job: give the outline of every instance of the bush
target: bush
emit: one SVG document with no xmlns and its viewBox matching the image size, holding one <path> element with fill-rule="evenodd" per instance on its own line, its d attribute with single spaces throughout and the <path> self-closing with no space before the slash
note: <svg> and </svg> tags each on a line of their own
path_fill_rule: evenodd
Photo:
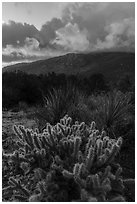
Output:
<svg viewBox="0 0 137 204">
<path fill-rule="evenodd" d="M 76 121 L 72 124 L 72 119 L 66 115 L 60 122 L 53 126 L 47 122 L 45 129 L 40 134 L 37 129 L 34 130 L 26 129 L 22 126 L 14 126 L 14 131 L 18 138 L 17 143 L 18 149 L 12 154 L 3 154 L 3 161 L 7 162 L 10 166 L 12 175 L 9 175 L 9 186 L 3 189 L 3 199 L 7 196 L 11 195 L 13 201 L 34 201 L 39 202 L 50 201 L 54 202 L 69 201 L 88 201 L 92 202 L 99 201 L 109 201 L 111 202 L 126 201 L 127 196 L 124 191 L 125 187 L 134 190 L 134 179 L 127 180 L 123 180 L 121 176 L 122 168 L 115 161 L 115 157 L 120 150 L 122 143 L 122 138 L 115 139 L 111 139 L 107 136 L 105 131 L 99 132 L 96 128 L 96 123 L 92 121 L 91 125 L 86 125 L 84 122 L 80 123 Z M 127 191 L 130 195 L 134 195 L 133 192 Z M 134 202 L 134 197 L 131 198 Z"/>
<path fill-rule="evenodd" d="M 102 94 L 95 96 L 91 96 L 88 103 L 92 105 L 89 105 L 89 109 L 91 109 L 92 120 L 95 120 L 99 129 L 104 129 L 112 137 L 116 137 L 116 134 L 119 134 L 118 129 L 124 126 L 124 127 L 130 123 L 132 123 L 134 120 L 133 113 L 134 109 L 134 105 L 132 103 L 131 98 L 131 94 L 129 93 L 123 94 L 122 92 L 118 91 L 112 91 L 114 92 L 110 92 L 107 94 Z"/>
<path fill-rule="evenodd" d="M 48 94 L 43 98 L 44 102 L 44 105 L 41 107 L 36 108 L 35 115 L 35 117 L 36 119 L 40 130 L 44 128 L 46 122 L 50 122 L 51 124 L 55 124 L 66 114 L 73 116 L 73 119 L 76 119 L 77 115 L 79 115 L 80 109 L 80 107 L 82 104 L 81 111 L 84 106 L 84 101 L 85 97 L 82 92 L 79 91 L 79 89 L 71 84 L 68 83 L 64 88 L 50 90 Z M 75 111 L 76 110 L 78 110 L 79 108 L 79 110 L 76 116 Z"/>
</svg>

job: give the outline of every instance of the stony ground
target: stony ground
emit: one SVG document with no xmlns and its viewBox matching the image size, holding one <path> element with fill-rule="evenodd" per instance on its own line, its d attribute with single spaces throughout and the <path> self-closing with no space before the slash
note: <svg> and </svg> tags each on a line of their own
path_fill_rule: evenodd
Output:
<svg viewBox="0 0 137 204">
<path fill-rule="evenodd" d="M 30 119 L 28 117 L 30 113 L 26 113 L 22 111 L 18 112 L 4 111 L 3 110 L 2 117 L 2 143 L 4 151 L 9 152 L 11 153 L 14 149 L 14 140 L 16 140 L 16 137 L 12 129 L 13 125 L 23 125 L 27 128 L 35 128 L 37 126 L 35 121 L 36 120 Z"/>
<path fill-rule="evenodd" d="M 6 134 L 11 134 L 13 132 L 12 129 L 13 124 L 16 125 L 23 125 L 29 128 L 33 128 L 36 127 L 36 124 L 34 120 L 30 119 L 27 118 L 28 114 L 23 112 L 24 111 L 17 112 L 3 111 L 2 116 L 2 131 L 8 133 Z"/>
</svg>

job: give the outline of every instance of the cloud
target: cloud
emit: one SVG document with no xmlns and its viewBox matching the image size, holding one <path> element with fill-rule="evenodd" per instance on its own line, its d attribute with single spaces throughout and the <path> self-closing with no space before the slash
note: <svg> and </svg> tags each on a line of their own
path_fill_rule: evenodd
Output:
<svg viewBox="0 0 137 204">
<path fill-rule="evenodd" d="M 135 43 L 135 4 L 126 2 L 92 2 L 88 3 L 80 2 L 74 3 L 64 3 L 60 4 L 62 8 L 62 14 L 61 18 L 54 18 L 42 25 L 41 29 L 37 30 L 35 26 L 33 25 L 18 23 L 11 21 L 7 24 L 3 22 L 2 27 L 2 35 L 3 57 L 3 61 L 7 62 L 10 61 L 32 60 L 43 59 L 67 53 L 68 52 L 82 52 L 101 51 L 110 50 L 121 51 L 125 50 L 130 51 L 134 51 Z"/>
<path fill-rule="evenodd" d="M 6 45 L 6 48 L 3 48 L 3 56 L 7 56 L 14 59 L 19 60 L 26 58 L 26 59 L 31 58 L 35 58 L 39 56 L 41 56 L 39 45 L 39 42 L 34 38 L 29 38 L 27 37 L 24 41 L 24 46 L 18 46 L 14 47 L 13 45 Z"/>
<path fill-rule="evenodd" d="M 89 42 L 90 45 L 87 47 L 89 51 L 108 49 L 113 47 L 119 49 L 117 50 L 123 49 L 128 47 L 129 51 L 133 49 L 135 43 L 134 36 L 134 30 L 135 24 L 134 26 L 135 10 L 135 5 L 134 3 L 130 3 L 110 2 L 112 3 L 107 2 L 103 3 L 99 2 L 85 3 L 82 2 L 78 3 L 71 3 L 67 5 L 64 9 L 62 16 L 62 21 L 67 23 L 76 24 L 79 28 L 80 33 L 81 31 L 86 30 L 85 37 Z M 131 29 L 132 34 L 128 34 L 130 30 Z M 73 43 L 72 45 L 72 50 L 74 50 Z M 120 29 L 121 29 L 120 33 L 118 33 L 119 28 Z M 58 32 L 56 32 L 57 34 L 58 36 Z M 120 41 L 120 45 L 119 47 L 119 43 Z"/>
<path fill-rule="evenodd" d="M 42 27 L 35 37 L 37 38 L 37 41 L 38 39 L 40 43 L 40 47 L 44 47 L 51 46 L 50 42 L 56 37 L 56 30 L 57 30 L 64 26 L 65 24 L 60 20 L 62 19 L 54 18 L 52 20 L 47 22 L 43 25 L 42 26 Z"/>
<path fill-rule="evenodd" d="M 2 49 L 2 58 L 3 62 L 17 61 L 22 62 L 30 62 L 35 60 L 44 59 L 55 56 L 63 54 L 61 51 L 51 50 L 53 49 L 47 48 L 40 48 L 39 46 L 39 42 L 34 38 L 29 38 L 27 37 L 24 42 L 24 46 L 19 46 L 15 47 L 12 45 L 6 45 L 6 47 Z"/>
<path fill-rule="evenodd" d="M 61 20 L 53 18 L 52 21 L 48 22 L 42 26 L 41 30 L 40 31 L 36 29 L 33 25 L 18 23 L 11 21 L 7 24 L 3 22 L 2 29 L 2 36 L 3 34 L 2 43 L 2 59 L 4 63 L 4 64 L 8 62 L 22 62 L 22 61 L 26 62 L 30 61 L 30 62 L 35 60 L 44 59 L 60 55 L 64 53 L 64 50 L 56 50 L 55 46 L 51 44 L 50 45 L 50 41 L 55 38 L 56 34 L 55 33 L 56 29 L 60 28 L 62 26 L 61 21 Z"/>
<path fill-rule="evenodd" d="M 5 47 L 9 44 L 12 45 L 16 46 L 18 43 L 22 46 L 24 43 L 24 41 L 26 38 L 27 37 L 33 38 L 38 32 L 38 31 L 35 27 L 34 25 L 30 25 L 26 23 L 22 24 L 23 23 L 17 23 L 13 21 L 9 21 L 9 23 L 3 23 L 2 26 L 2 46 Z"/>
<path fill-rule="evenodd" d="M 75 24 L 68 23 L 65 27 L 61 28 L 60 29 L 56 31 L 56 39 L 51 43 L 61 46 L 66 50 L 71 51 L 86 51 L 88 49 L 89 43 L 89 42 L 86 35 L 87 35 L 87 30 L 85 29 L 80 31 L 78 26 L 79 25 Z"/>
<path fill-rule="evenodd" d="M 127 49 L 130 45 L 130 49 L 132 49 L 134 48 L 135 36 L 135 22 L 133 18 L 128 18 L 130 19 L 125 19 L 120 22 L 113 23 L 107 26 L 106 26 L 105 30 L 109 33 L 106 36 L 104 41 L 102 41 L 99 39 L 97 39 L 97 43 L 95 47 L 95 49 L 104 49 L 119 48 L 123 48 L 127 47 Z"/>
</svg>

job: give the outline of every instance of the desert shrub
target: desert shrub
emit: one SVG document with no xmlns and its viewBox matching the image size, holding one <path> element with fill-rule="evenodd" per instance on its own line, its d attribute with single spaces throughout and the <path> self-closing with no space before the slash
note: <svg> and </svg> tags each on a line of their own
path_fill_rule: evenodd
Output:
<svg viewBox="0 0 137 204">
<path fill-rule="evenodd" d="M 102 74 L 95 74 L 91 76 L 88 76 L 88 78 L 82 77 L 80 77 L 76 75 L 70 75 L 50 73 L 46 75 L 42 75 L 42 74 L 38 76 L 37 75 L 27 74 L 19 71 L 17 72 L 5 72 L 2 74 L 3 98 L 3 105 L 2 103 L 3 108 L 5 108 L 9 109 L 18 106 L 20 100 L 21 101 L 22 101 L 29 105 L 43 105 L 43 101 L 42 99 L 43 95 L 46 97 L 50 89 L 57 89 L 57 90 L 61 89 L 66 86 L 68 82 L 74 86 L 76 86 L 85 93 L 87 94 L 91 94 L 93 92 L 98 92 L 107 91 L 108 89 L 108 82 L 107 82 Z M 71 86 L 68 87 L 72 88 Z M 67 88 L 66 89 L 68 92 Z"/>
<path fill-rule="evenodd" d="M 46 122 L 50 122 L 52 124 L 56 124 L 65 114 L 69 114 L 74 120 L 80 119 L 80 117 L 83 121 L 82 114 L 83 111 L 85 114 L 84 107 L 84 103 L 85 97 L 83 93 L 75 86 L 70 83 L 68 83 L 64 88 L 54 89 L 50 90 L 47 95 L 48 96 L 44 96 L 43 101 L 44 99 L 44 105 L 37 108 L 36 107 L 35 115 L 35 119 L 37 122 L 39 129 L 45 128 L 44 127 Z"/>
<path fill-rule="evenodd" d="M 109 134 L 114 137 L 115 137 L 118 132 L 117 131 L 122 127 L 124 127 L 130 123 L 133 123 L 134 121 L 134 114 L 133 116 L 134 110 L 134 104 L 132 103 L 131 96 L 130 92 L 125 94 L 119 91 L 112 91 L 114 92 L 110 92 L 107 94 L 102 94 L 95 96 L 91 96 L 89 99 L 89 103 L 88 101 L 89 106 L 88 106 L 91 111 L 92 119 L 93 120 L 95 120 L 99 129 L 104 129 Z"/>
<path fill-rule="evenodd" d="M 87 83 L 86 81 L 87 86 L 87 90 L 89 94 L 94 93 L 92 92 L 96 93 L 94 92 L 99 92 L 99 93 L 103 91 L 106 92 L 109 90 L 109 86 L 108 83 L 103 74 L 99 73 L 96 73 L 92 75 L 88 78 L 87 79 Z"/>
<path fill-rule="evenodd" d="M 9 176 L 8 186 L 3 189 L 3 198 L 11 196 L 11 201 L 53 201 L 51 202 L 58 201 L 58 202 L 65 201 L 88 201 L 92 202 L 99 201 L 109 201 L 113 202 L 124 201 L 128 198 L 128 194 L 130 194 L 130 198 L 134 201 L 134 180 L 132 179 L 123 180 L 121 175 L 122 169 L 119 164 L 116 164 L 115 157 L 120 150 L 122 143 L 122 138 L 112 139 L 107 136 L 105 131 L 99 132 L 94 121 L 90 125 L 86 125 L 84 122 L 80 123 L 78 121 L 72 122 L 72 119 L 66 115 L 61 121 L 54 125 L 47 123 L 45 128 L 42 133 L 39 133 L 37 129 L 33 130 L 27 129 L 23 126 L 14 126 L 14 131 L 18 138 L 16 142 L 18 149 L 12 154 L 7 154 L 3 153 L 3 161 L 10 163 L 11 173 Z"/>
<path fill-rule="evenodd" d="M 130 82 L 132 81 L 129 75 L 126 75 L 120 79 L 117 84 L 118 87 L 117 88 L 124 93 L 129 92 L 133 89 L 133 84 Z"/>
</svg>

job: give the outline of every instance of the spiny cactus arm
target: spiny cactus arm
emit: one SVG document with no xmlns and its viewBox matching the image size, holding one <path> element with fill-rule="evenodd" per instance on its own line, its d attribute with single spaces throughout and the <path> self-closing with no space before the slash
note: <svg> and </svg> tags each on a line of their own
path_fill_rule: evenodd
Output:
<svg viewBox="0 0 137 204">
<path fill-rule="evenodd" d="M 75 161 L 77 159 L 80 146 L 81 142 L 81 138 L 80 137 L 76 137 L 74 140 L 74 146 L 73 157 Z"/>
<path fill-rule="evenodd" d="M 60 119 L 60 123 L 61 125 L 65 125 L 66 123 L 66 117 L 65 119 L 66 116 L 63 117 L 65 118 Z"/>
<path fill-rule="evenodd" d="M 93 164 L 95 153 L 95 149 L 91 146 L 89 149 L 89 150 L 86 160 L 86 166 L 88 171 L 90 171 L 91 168 Z"/>
<path fill-rule="evenodd" d="M 91 177 L 92 178 L 93 188 L 93 193 L 95 196 L 96 198 L 97 196 L 98 201 L 100 201 L 104 202 L 106 200 L 106 196 L 107 192 L 109 192 L 111 189 L 111 183 L 109 179 L 108 178 L 106 179 L 101 183 L 101 180 L 98 174 L 96 174 Z"/>
<path fill-rule="evenodd" d="M 102 156 L 103 146 L 103 141 L 100 139 L 99 138 L 96 142 L 97 150 L 97 159 L 101 154 Z"/>
<path fill-rule="evenodd" d="M 106 166 L 112 163 L 116 155 L 120 149 L 119 142 L 112 143 L 112 145 L 111 149 L 107 147 L 109 146 L 107 146 L 108 140 L 110 143 L 110 141 L 109 137 L 105 137 L 104 139 L 103 137 L 103 148 L 105 148 L 104 150 L 104 154 L 101 154 L 103 155 L 99 157 L 97 161 L 97 165 L 98 167 L 105 166 Z"/>
<path fill-rule="evenodd" d="M 20 182 L 21 181 L 18 181 L 12 177 L 9 178 L 9 183 L 12 189 L 15 190 L 21 190 L 21 193 L 22 191 L 24 195 L 28 197 L 29 195 L 30 197 L 30 194 L 28 190 L 24 187 L 23 188 Z"/>
<path fill-rule="evenodd" d="M 108 158 L 106 158 L 105 164 L 107 165 L 111 163 L 114 159 L 119 150 L 119 146 L 116 144 L 115 143 L 112 147 L 112 149 L 110 155 L 109 154 Z"/>
<path fill-rule="evenodd" d="M 16 141 L 17 146 L 22 149 L 24 148 L 24 143 L 20 141 Z"/>
<path fill-rule="evenodd" d="M 15 125 L 14 124 L 13 129 L 14 132 L 18 137 L 22 142 L 23 137 L 20 131 L 19 132 L 19 128 Z"/>
<path fill-rule="evenodd" d="M 101 175 L 101 182 L 102 182 L 108 178 L 110 174 L 111 170 L 111 167 L 109 166 L 108 165 L 105 169 L 104 173 Z"/>
<path fill-rule="evenodd" d="M 85 175 L 86 171 L 86 165 L 84 163 L 80 163 L 82 164 L 79 164 L 79 170 L 78 175 L 81 176 Z"/>
<path fill-rule="evenodd" d="M 57 141 L 57 138 L 55 132 L 53 130 L 50 135 L 47 137 L 49 138 L 52 145 L 56 150 Z"/>
<path fill-rule="evenodd" d="M 59 129 L 63 137 L 65 134 L 65 132 L 64 125 L 63 125 L 60 123 L 56 124 L 58 125 L 58 129 Z"/>
<path fill-rule="evenodd" d="M 70 172 L 66 170 L 62 170 L 64 171 L 62 173 L 64 177 L 69 179 L 73 178 L 73 173 Z"/>
<path fill-rule="evenodd" d="M 103 139 L 103 148 L 107 148 L 107 144 L 109 140 L 110 140 L 108 136 L 104 136 Z"/>
<path fill-rule="evenodd" d="M 106 193 L 109 192 L 111 191 L 111 182 L 109 178 L 106 178 L 101 184 L 103 191 L 104 195 L 108 194 Z"/>
<path fill-rule="evenodd" d="M 84 157 L 81 151 L 79 151 L 78 154 L 78 161 L 80 164 L 84 162 Z"/>
<path fill-rule="evenodd" d="M 23 149 L 25 149 L 25 153 L 28 154 L 30 152 L 31 152 L 32 149 L 31 148 L 28 144 L 25 144 L 25 148 Z"/>
<path fill-rule="evenodd" d="M 75 135 L 79 128 L 78 124 L 74 123 L 76 124 L 71 126 L 73 127 L 71 127 L 72 129 L 73 134 Z"/>
<path fill-rule="evenodd" d="M 19 125 L 21 126 L 18 126 L 19 129 L 23 136 L 23 140 L 24 138 L 27 143 L 27 144 L 31 145 L 29 143 L 29 138 L 28 140 L 27 134 L 25 128 L 26 127 Z"/>
<path fill-rule="evenodd" d="M 47 125 L 46 129 L 48 134 L 51 135 L 52 133 L 52 127 L 48 122 Z"/>
<path fill-rule="evenodd" d="M 68 154 L 71 155 L 72 155 L 72 154 L 74 147 L 74 140 L 70 139 L 68 139 Z"/>
<path fill-rule="evenodd" d="M 27 128 L 26 132 L 29 143 L 30 146 L 33 151 L 34 147 L 33 136 L 31 134 L 30 130 L 28 129 Z M 37 134 L 37 133 L 36 132 L 36 134 Z"/>
<path fill-rule="evenodd" d="M 119 137 L 117 141 L 117 144 L 120 148 L 121 146 L 123 141 L 122 137 Z"/>
<path fill-rule="evenodd" d="M 67 137 L 72 134 L 72 129 L 70 127 L 66 127 L 65 130 L 65 136 Z"/>
<path fill-rule="evenodd" d="M 86 168 L 84 164 L 85 163 L 78 164 L 80 163 L 76 163 L 73 168 L 73 173 L 71 173 L 71 172 L 67 170 L 63 170 L 63 172 L 62 172 L 64 176 L 66 176 L 68 178 L 76 177 L 80 177 L 81 175 L 85 173 L 85 168 Z"/>
<path fill-rule="evenodd" d="M 93 120 L 90 126 L 90 129 L 93 130 L 95 130 L 96 124 Z"/>
<path fill-rule="evenodd" d="M 61 160 L 60 156 L 56 155 L 55 157 L 55 161 L 58 165 L 62 165 L 63 164 L 63 160 Z"/>
<path fill-rule="evenodd" d="M 90 136 L 86 145 L 85 152 L 85 156 L 87 156 L 89 151 L 89 149 L 91 146 L 92 144 L 94 147 L 93 142 L 93 135 L 90 135 Z"/>
<path fill-rule="evenodd" d="M 33 138 L 35 146 L 35 147 L 40 150 L 42 148 L 40 142 L 40 141 L 37 135 L 35 133 Z"/>
<path fill-rule="evenodd" d="M 85 122 L 82 122 L 79 126 L 79 129 L 81 132 L 85 129 L 86 125 L 85 127 Z"/>
<path fill-rule="evenodd" d="M 107 136 L 106 131 L 103 130 L 101 133 L 101 138 L 103 138 Z"/>
<path fill-rule="evenodd" d="M 68 117 L 67 120 L 66 125 L 69 126 L 70 126 L 72 122 L 72 118 L 70 117 Z"/>
<path fill-rule="evenodd" d="M 98 175 L 99 174 L 94 174 L 96 175 L 92 176 L 92 180 L 94 189 L 99 189 L 101 185 L 100 183 L 100 179 Z"/>
<path fill-rule="evenodd" d="M 121 172 L 122 174 L 122 169 L 123 168 L 119 167 L 116 172 L 115 175 L 115 179 L 118 180 L 120 176 Z"/>
<path fill-rule="evenodd" d="M 65 115 L 64 118 L 60 119 L 60 124 L 64 125 L 65 126 L 69 126 L 71 124 L 72 120 L 72 118 L 67 115 Z"/>
<path fill-rule="evenodd" d="M 42 140 L 46 147 L 50 148 L 51 150 L 52 146 L 48 140 L 47 142 L 47 136 L 46 138 L 43 134 L 42 139 Z"/>
<path fill-rule="evenodd" d="M 79 163 L 76 163 L 74 166 L 73 170 L 73 174 L 76 178 L 79 174 L 79 167 L 80 167 Z"/>
</svg>

